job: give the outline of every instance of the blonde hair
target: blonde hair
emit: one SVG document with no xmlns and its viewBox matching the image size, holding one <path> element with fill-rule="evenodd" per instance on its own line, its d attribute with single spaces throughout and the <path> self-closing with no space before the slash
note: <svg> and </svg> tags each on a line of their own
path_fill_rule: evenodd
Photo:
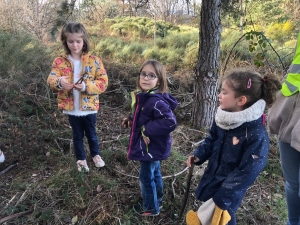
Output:
<svg viewBox="0 0 300 225">
<path fill-rule="evenodd" d="M 65 51 L 67 54 L 71 54 L 71 52 L 67 44 L 67 35 L 68 33 L 75 34 L 73 33 L 82 34 L 82 38 L 84 43 L 83 46 L 82 53 L 88 53 L 90 50 L 90 45 L 88 39 L 88 35 L 86 30 L 84 26 L 80 23 L 71 22 L 66 24 L 63 26 L 60 37 L 62 43 Z"/>
<path fill-rule="evenodd" d="M 153 59 L 149 59 L 143 63 L 139 70 L 139 75 L 143 69 L 146 65 L 151 65 L 155 71 L 155 74 L 158 78 L 158 82 L 159 84 L 157 88 L 158 92 L 163 93 L 167 92 L 168 90 L 168 83 L 167 79 L 166 70 L 164 66 L 159 62 L 158 61 Z M 138 75 L 137 82 L 137 87 L 139 90 L 143 90 L 142 89 L 139 82 L 140 81 L 140 77 Z"/>
</svg>

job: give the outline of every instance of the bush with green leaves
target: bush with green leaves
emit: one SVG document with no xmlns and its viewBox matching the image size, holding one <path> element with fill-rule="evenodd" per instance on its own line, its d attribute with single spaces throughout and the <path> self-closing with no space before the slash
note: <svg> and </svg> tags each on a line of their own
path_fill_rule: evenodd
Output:
<svg viewBox="0 0 300 225">
<path fill-rule="evenodd" d="M 275 42 L 276 42 L 280 45 L 284 43 L 287 38 L 291 36 L 293 31 L 293 25 L 290 20 L 285 22 L 281 23 L 273 23 L 266 27 L 266 30 L 265 35 L 271 39 Z"/>
<path fill-rule="evenodd" d="M 38 41 L 32 37 L 27 34 L 23 33 L 10 33 L 2 32 L 0 35 L 0 49 L 1 53 L 0 64 L 0 77 L 3 79 L 7 78 L 12 79 L 22 79 L 22 74 L 33 75 L 40 71 L 48 70 L 49 66 L 49 60 L 50 56 L 47 54 L 46 47 Z M 26 77 L 22 81 L 23 84 L 29 81 Z"/>
<path fill-rule="evenodd" d="M 182 67 L 191 68 L 195 63 L 197 58 L 198 36 L 198 31 L 196 28 L 185 26 L 177 26 L 161 21 L 154 21 L 148 18 L 142 18 L 137 17 L 133 18 L 122 18 L 106 19 L 105 23 L 109 25 L 112 32 L 111 35 L 100 39 L 92 39 L 95 44 L 95 54 L 101 55 L 102 57 L 113 60 L 117 63 L 135 63 L 140 64 L 146 60 L 152 58 L 160 61 L 166 65 L 176 65 L 177 68 Z M 154 38 L 154 28 L 155 32 L 156 38 Z"/>
</svg>

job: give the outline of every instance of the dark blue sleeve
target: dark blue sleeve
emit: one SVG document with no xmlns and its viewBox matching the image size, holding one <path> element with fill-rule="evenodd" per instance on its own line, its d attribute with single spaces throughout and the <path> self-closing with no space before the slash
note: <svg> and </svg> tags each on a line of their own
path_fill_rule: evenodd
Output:
<svg viewBox="0 0 300 225">
<path fill-rule="evenodd" d="M 177 125 L 177 123 L 176 118 L 172 110 L 166 102 L 162 100 L 159 100 L 155 102 L 153 111 L 154 119 L 149 121 L 145 126 L 144 135 L 148 137 L 161 136 L 169 135 L 172 131 L 174 131 Z"/>
<path fill-rule="evenodd" d="M 218 190 L 213 196 L 213 200 L 217 206 L 223 210 L 227 210 L 233 202 L 240 198 L 244 196 L 246 191 L 254 182 L 267 163 L 268 154 L 269 148 L 269 140 L 267 132 L 262 133 L 258 132 L 250 137 L 245 148 L 243 156 L 241 161 L 238 167 L 226 177 L 221 186 Z"/>
<path fill-rule="evenodd" d="M 196 165 L 200 165 L 206 161 L 208 159 L 209 159 L 212 153 L 214 144 L 218 139 L 218 128 L 214 120 L 212 127 L 210 129 L 209 134 L 204 140 L 196 149 L 193 154 L 193 155 L 197 157 L 200 161 L 196 163 Z"/>
</svg>

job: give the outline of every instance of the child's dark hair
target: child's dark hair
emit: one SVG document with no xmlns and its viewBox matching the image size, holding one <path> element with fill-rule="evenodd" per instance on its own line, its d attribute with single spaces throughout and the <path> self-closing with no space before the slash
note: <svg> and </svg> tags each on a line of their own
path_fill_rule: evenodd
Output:
<svg viewBox="0 0 300 225">
<path fill-rule="evenodd" d="M 88 53 L 90 50 L 90 45 L 88 39 L 88 35 L 86 30 L 84 26 L 80 23 L 71 22 L 66 24 L 65 24 L 63 28 L 62 29 L 60 38 L 62 42 L 64 49 L 67 54 L 71 54 L 71 52 L 67 45 L 67 34 L 69 33 L 73 34 L 75 33 L 82 34 L 83 42 L 84 42 L 82 51 L 83 55 L 84 53 Z"/>
<path fill-rule="evenodd" d="M 260 99 L 266 100 L 266 106 L 269 107 L 272 105 L 276 98 L 276 92 L 281 89 L 281 85 L 280 81 L 276 75 L 272 73 L 266 74 L 262 77 L 262 75 L 252 70 L 246 70 L 241 68 L 237 68 L 230 71 L 222 79 L 222 83 L 225 81 L 229 88 L 231 88 L 235 93 L 235 97 L 246 96 L 247 98 L 247 103 L 245 104 L 245 108 L 249 107 L 253 104 Z"/>
<path fill-rule="evenodd" d="M 159 62 L 158 61 L 153 59 L 149 59 L 143 63 L 139 70 L 139 73 L 142 73 L 141 72 L 146 65 L 151 65 L 153 68 L 155 72 L 155 75 L 158 76 L 158 81 L 159 85 L 157 89 L 159 93 L 164 93 L 168 91 L 168 83 L 167 79 L 166 70 L 164 66 Z M 139 83 L 140 78 L 138 75 L 137 82 L 137 86 L 139 90 L 143 90 L 142 89 Z"/>
</svg>

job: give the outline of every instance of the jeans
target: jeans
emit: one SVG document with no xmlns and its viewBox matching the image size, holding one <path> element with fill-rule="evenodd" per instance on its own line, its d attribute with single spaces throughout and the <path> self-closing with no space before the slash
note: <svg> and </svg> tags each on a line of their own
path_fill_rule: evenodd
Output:
<svg viewBox="0 0 300 225">
<path fill-rule="evenodd" d="M 97 155 L 99 155 L 99 150 L 98 139 L 95 126 L 96 122 L 96 114 L 89 114 L 85 116 L 78 116 L 68 115 L 69 122 L 72 128 L 73 138 L 73 143 L 75 155 L 77 160 L 85 160 L 86 158 L 84 147 L 84 140 L 83 142 L 84 134 L 87 138 L 91 157 L 93 157 Z"/>
<path fill-rule="evenodd" d="M 280 158 L 283 172 L 286 182 L 286 197 L 288 212 L 288 220 L 287 225 L 300 225 L 300 152 L 295 149 L 288 143 L 283 142 L 279 141 Z"/>
<path fill-rule="evenodd" d="M 159 202 L 161 202 L 164 194 L 163 193 L 163 183 L 161 174 L 160 169 L 160 161 L 141 161 L 140 164 L 140 172 L 139 177 L 143 200 L 143 209 L 149 211 L 153 212 L 151 213 L 156 213 L 160 212 L 159 206 Z"/>
</svg>

